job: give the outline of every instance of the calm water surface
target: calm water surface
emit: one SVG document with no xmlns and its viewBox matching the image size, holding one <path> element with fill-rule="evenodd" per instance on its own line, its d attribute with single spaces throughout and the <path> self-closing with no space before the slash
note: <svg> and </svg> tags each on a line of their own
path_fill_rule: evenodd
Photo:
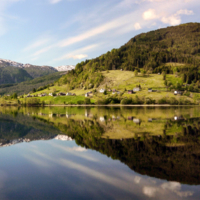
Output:
<svg viewBox="0 0 200 200">
<path fill-rule="evenodd" d="M 137 199 L 200 199 L 200 107 L 146 108 L 118 107 L 114 108 L 92 107 L 82 107 L 22 108 L 0 107 L 0 199 Z"/>
</svg>

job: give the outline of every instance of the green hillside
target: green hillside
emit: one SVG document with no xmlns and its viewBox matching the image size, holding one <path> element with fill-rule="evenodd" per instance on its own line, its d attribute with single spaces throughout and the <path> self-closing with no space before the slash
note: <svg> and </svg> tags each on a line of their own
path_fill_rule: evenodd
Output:
<svg viewBox="0 0 200 200">
<path fill-rule="evenodd" d="M 64 72 L 56 72 L 45 76 L 40 77 L 27 81 L 22 82 L 17 84 L 10 84 L 0 85 L 0 95 L 10 94 L 17 93 L 18 95 L 22 95 L 22 94 L 31 92 L 35 89 L 36 90 L 41 90 L 47 88 L 49 84 L 52 84 L 62 76 L 66 73 Z M 45 86 L 47 87 L 44 87 Z"/>
<path fill-rule="evenodd" d="M 39 66 L 32 65 L 29 67 L 23 68 L 27 73 L 31 75 L 31 77 L 35 78 L 48 75 L 49 74 L 57 72 L 57 70 L 52 67 L 46 66 L 41 66 L 43 67 Z"/>
<path fill-rule="evenodd" d="M 30 80 L 33 79 L 32 77 L 28 72 L 21 68 L 10 66 L 6 66 L 4 67 L 0 67 L 0 84 L 17 83 Z"/>
<path fill-rule="evenodd" d="M 46 66 L 39 66 L 29 65 L 25 67 L 19 67 L 15 66 L 11 63 L 4 61 L 1 60 L 0 65 L 0 85 L 5 84 L 13 84 L 31 80 L 35 78 L 44 76 L 57 72 L 57 70 L 52 67 Z M 5 86 L 0 86 L 3 87 Z"/>
<path fill-rule="evenodd" d="M 103 80 L 103 78 L 100 72 L 101 71 L 122 69 L 123 70 L 140 72 L 144 74 L 159 73 L 173 74 L 178 73 L 184 82 L 189 84 L 198 82 L 200 74 L 200 23 L 189 23 L 173 27 L 169 27 L 141 34 L 136 36 L 130 40 L 124 45 L 118 49 L 114 49 L 92 60 L 87 60 L 76 65 L 76 69 L 70 72 L 59 80 L 58 84 L 63 85 L 61 84 L 67 85 L 68 89 L 81 88 L 85 88 L 89 89 L 98 87 Z M 174 66 L 173 63 L 181 63 Z"/>
</svg>

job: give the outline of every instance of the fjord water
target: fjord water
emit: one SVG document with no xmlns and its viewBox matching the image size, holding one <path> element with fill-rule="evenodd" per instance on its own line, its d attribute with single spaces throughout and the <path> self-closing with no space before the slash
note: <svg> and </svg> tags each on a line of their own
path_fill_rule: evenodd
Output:
<svg viewBox="0 0 200 200">
<path fill-rule="evenodd" d="M 0 107 L 0 190 L 0 199 L 183 199 L 199 199 L 200 193 L 200 107 L 194 107 L 81 107 L 54 107 L 32 108 Z"/>
</svg>

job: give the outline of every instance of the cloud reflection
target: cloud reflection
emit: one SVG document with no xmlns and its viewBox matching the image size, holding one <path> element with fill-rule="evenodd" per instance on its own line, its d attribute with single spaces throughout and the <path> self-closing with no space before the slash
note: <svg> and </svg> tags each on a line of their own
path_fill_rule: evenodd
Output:
<svg viewBox="0 0 200 200">
<path fill-rule="evenodd" d="M 168 195 L 172 196 L 174 193 L 176 196 L 183 197 L 188 197 L 193 195 L 195 193 L 191 191 L 181 191 L 181 184 L 177 182 L 166 182 L 159 186 L 151 187 L 153 186 L 144 186 L 143 189 L 143 193 L 147 196 L 151 198 L 162 195 L 164 199 L 164 196 L 168 196 Z"/>
</svg>

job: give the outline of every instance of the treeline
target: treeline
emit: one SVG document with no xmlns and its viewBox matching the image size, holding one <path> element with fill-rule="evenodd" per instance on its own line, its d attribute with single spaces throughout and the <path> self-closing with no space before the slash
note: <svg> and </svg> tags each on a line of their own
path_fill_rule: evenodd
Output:
<svg viewBox="0 0 200 200">
<path fill-rule="evenodd" d="M 148 97 L 140 96 L 139 98 L 136 94 L 136 96 L 132 98 L 131 97 L 127 98 L 117 97 L 112 97 L 99 99 L 96 103 L 96 104 L 101 105 L 115 104 L 130 105 L 138 105 L 147 104 L 145 105 L 152 104 L 161 104 L 178 105 L 191 105 L 195 104 L 186 98 L 182 97 L 178 99 L 177 99 L 174 97 L 160 97 L 160 99 L 156 99 L 156 100 L 152 98 Z M 187 96 L 189 95 L 184 95 Z"/>
</svg>

